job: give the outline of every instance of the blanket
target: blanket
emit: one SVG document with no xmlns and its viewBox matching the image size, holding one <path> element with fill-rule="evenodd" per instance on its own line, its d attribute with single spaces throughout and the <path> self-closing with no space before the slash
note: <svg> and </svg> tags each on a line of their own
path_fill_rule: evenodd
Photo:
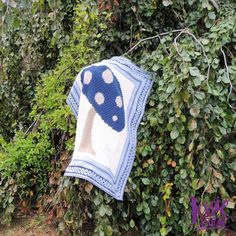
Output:
<svg viewBox="0 0 236 236">
<path fill-rule="evenodd" d="M 72 177 L 78 177 L 87 180 L 118 200 L 123 200 L 124 191 L 128 178 L 130 174 L 135 156 L 137 137 L 137 130 L 144 112 L 146 101 L 152 85 L 151 74 L 137 66 L 128 59 L 124 57 L 112 57 L 111 59 L 102 61 L 83 68 L 77 76 L 67 98 L 68 103 L 77 120 L 75 145 L 73 155 L 64 175 Z"/>
</svg>

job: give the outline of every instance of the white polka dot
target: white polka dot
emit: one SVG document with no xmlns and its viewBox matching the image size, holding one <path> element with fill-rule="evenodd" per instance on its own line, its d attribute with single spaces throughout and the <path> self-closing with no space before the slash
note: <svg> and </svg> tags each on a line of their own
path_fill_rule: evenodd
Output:
<svg viewBox="0 0 236 236">
<path fill-rule="evenodd" d="M 92 77 L 92 73 L 90 71 L 86 71 L 84 74 L 84 84 L 89 84 L 91 81 Z"/>
<path fill-rule="evenodd" d="M 100 105 L 104 103 L 105 98 L 103 94 L 99 92 L 95 94 L 95 100 L 98 105 Z"/>
<path fill-rule="evenodd" d="M 117 106 L 120 108 L 122 107 L 122 100 L 121 96 L 117 96 L 115 101 Z"/>
<path fill-rule="evenodd" d="M 118 118 L 115 114 L 112 118 L 113 121 L 117 121 L 118 119 Z"/>
<path fill-rule="evenodd" d="M 113 77 L 112 72 L 108 69 L 106 70 L 102 73 L 102 77 L 105 83 L 109 84 L 113 82 Z"/>
</svg>

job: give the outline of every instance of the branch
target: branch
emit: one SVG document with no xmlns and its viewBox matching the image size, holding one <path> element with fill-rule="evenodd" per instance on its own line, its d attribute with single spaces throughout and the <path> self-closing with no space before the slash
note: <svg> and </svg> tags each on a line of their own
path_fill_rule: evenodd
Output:
<svg viewBox="0 0 236 236">
<path fill-rule="evenodd" d="M 210 1 L 214 7 L 218 10 L 219 8 L 219 4 L 218 0 L 210 0 Z"/>
<path fill-rule="evenodd" d="M 175 30 L 167 32 L 162 33 L 149 37 L 142 39 L 132 47 L 126 52 L 122 55 L 124 56 L 128 54 L 132 51 L 138 46 L 142 43 L 146 41 L 151 40 L 157 38 L 161 39 L 161 36 L 164 36 L 169 34 L 183 31 L 183 29 L 179 29 Z"/>
<path fill-rule="evenodd" d="M 7 5 L 5 14 L 2 16 L 2 36 L 3 38 L 4 31 L 4 27 L 5 19 L 9 11 L 9 0 L 6 2 L 6 6 Z"/>
<path fill-rule="evenodd" d="M 79 55 L 76 57 L 75 58 L 70 65 L 65 68 L 59 75 L 57 79 L 58 80 L 66 71 L 67 70 L 71 68 L 79 57 L 81 56 Z"/>
<path fill-rule="evenodd" d="M 34 121 L 32 123 L 28 128 L 24 134 L 26 136 L 28 134 L 32 127 L 33 127 L 37 126 L 38 122 L 38 120 Z"/>
<path fill-rule="evenodd" d="M 223 55 L 225 67 L 226 67 L 226 72 L 227 78 L 230 84 L 230 89 L 229 93 L 227 97 L 227 102 L 229 102 L 229 100 L 232 93 L 232 90 L 236 91 L 236 90 L 233 85 L 230 79 L 229 72 L 229 68 L 228 68 L 226 56 L 224 51 L 223 50 L 222 45 L 221 47 L 221 51 Z M 234 109 L 236 109 L 236 107 L 234 107 L 229 103 L 229 106 Z"/>
</svg>

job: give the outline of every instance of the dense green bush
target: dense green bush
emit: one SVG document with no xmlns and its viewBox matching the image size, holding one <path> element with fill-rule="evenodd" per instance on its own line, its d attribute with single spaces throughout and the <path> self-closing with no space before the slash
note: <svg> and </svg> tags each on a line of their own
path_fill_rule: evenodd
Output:
<svg viewBox="0 0 236 236">
<path fill-rule="evenodd" d="M 23 211 L 32 206 L 45 193 L 45 189 L 48 183 L 48 175 L 51 169 L 50 161 L 49 157 L 52 152 L 47 132 L 30 133 L 26 139 L 25 134 L 18 132 L 15 140 L 10 143 L 6 143 L 2 140 L 0 140 L 0 183 L 1 187 L 0 192 L 0 215 L 1 223 L 7 223 L 11 220 L 12 214 L 16 208 Z"/>
<path fill-rule="evenodd" d="M 218 5 L 216 1 L 201 0 L 175 1 L 135 1 L 100 1 L 99 7 L 92 1 L 79 1 L 75 10 L 75 21 L 69 47 L 63 51 L 63 55 L 54 70 L 44 74 L 41 83 L 37 84 L 36 102 L 30 117 L 36 121 L 29 135 L 22 141 L 22 135 L 13 143 L 7 144 L 1 141 L 0 159 L 13 161 L 15 156 L 23 157 L 27 150 L 31 153 L 28 159 L 34 159 L 35 149 L 39 160 L 52 170 L 49 176 L 44 175 L 38 180 L 42 185 L 37 193 L 37 197 L 46 192 L 41 200 L 49 213 L 49 219 L 58 224 L 58 230 L 61 235 L 188 235 L 227 235 L 224 231 L 200 232 L 191 224 L 191 216 L 190 197 L 195 196 L 199 201 L 208 202 L 218 197 L 229 200 L 230 204 L 227 209 L 229 230 L 235 230 L 236 219 L 234 206 L 236 193 L 235 175 L 236 171 L 236 98 L 235 94 L 236 76 L 235 44 L 236 40 L 236 5 L 233 0 L 227 0 Z M 149 98 L 144 117 L 138 130 L 138 143 L 135 162 L 125 190 L 124 201 L 117 201 L 84 180 L 61 177 L 72 153 L 75 130 L 75 121 L 65 103 L 66 95 L 76 75 L 82 67 L 113 55 L 122 55 L 142 38 L 158 35 L 141 43 L 126 55 L 133 61 L 150 71 L 155 72 L 154 84 Z M 1 217 L 10 216 L 14 206 L 22 199 L 15 190 L 10 178 L 2 170 L 0 179 L 4 184 L 8 182 L 0 198 L 1 209 L 6 209 Z M 27 192 L 34 191 L 34 186 L 29 184 L 24 190 L 23 175 L 17 186 L 22 192 L 24 199 Z M 20 168 L 25 174 L 24 161 L 20 162 Z M 11 171 L 13 177 L 17 172 L 13 164 Z M 7 162 L 0 162 L 1 170 L 5 168 Z M 9 194 L 12 199 L 5 204 L 4 200 Z M 33 177 L 34 170 L 28 174 Z M 13 183 L 18 178 L 13 178 Z M 34 137 L 38 137 L 34 143 Z"/>
<path fill-rule="evenodd" d="M 6 1 L 0 0 L 0 28 L 1 32 L 0 43 L 0 107 L 0 133 L 6 140 L 10 140 L 18 129 L 25 129 L 30 123 L 28 115 L 32 108 L 34 96 L 35 85 L 43 72 L 54 67 L 61 52 L 61 49 L 69 43 L 69 34 L 71 30 L 72 22 L 74 0 L 69 0 L 65 2 L 60 0 L 56 1 L 49 0 L 45 1 L 27 1 L 23 0 L 17 1 Z"/>
</svg>

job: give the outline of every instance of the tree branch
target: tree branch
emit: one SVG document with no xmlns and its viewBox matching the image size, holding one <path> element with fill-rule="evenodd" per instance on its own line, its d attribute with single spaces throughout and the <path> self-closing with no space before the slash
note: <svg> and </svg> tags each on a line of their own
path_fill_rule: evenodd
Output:
<svg viewBox="0 0 236 236">
<path fill-rule="evenodd" d="M 218 10 L 219 8 L 219 4 L 218 0 L 210 0 L 210 1 L 214 7 Z"/>
<path fill-rule="evenodd" d="M 231 79 L 230 81 L 229 70 L 226 57 L 224 50 L 223 52 L 223 48 L 221 45 L 221 49 L 220 49 L 223 55 L 225 67 L 226 67 L 226 72 L 227 78 L 230 84 L 230 88 L 229 93 L 227 97 L 227 101 L 228 103 L 231 95 L 232 93 L 232 90 L 236 91 L 236 90 L 233 85 Z M 229 105 L 232 109 L 236 109 L 236 107 L 234 107 L 229 103 Z"/>
<path fill-rule="evenodd" d="M 161 36 L 164 36 L 169 34 L 183 31 L 183 29 L 176 29 L 178 30 L 168 31 L 170 32 L 165 32 L 149 37 L 142 39 L 132 47 L 126 52 L 122 55 L 124 56 L 128 54 L 132 51 L 138 46 L 142 43 L 146 41 L 151 40 L 157 38 L 161 39 Z"/>
</svg>

